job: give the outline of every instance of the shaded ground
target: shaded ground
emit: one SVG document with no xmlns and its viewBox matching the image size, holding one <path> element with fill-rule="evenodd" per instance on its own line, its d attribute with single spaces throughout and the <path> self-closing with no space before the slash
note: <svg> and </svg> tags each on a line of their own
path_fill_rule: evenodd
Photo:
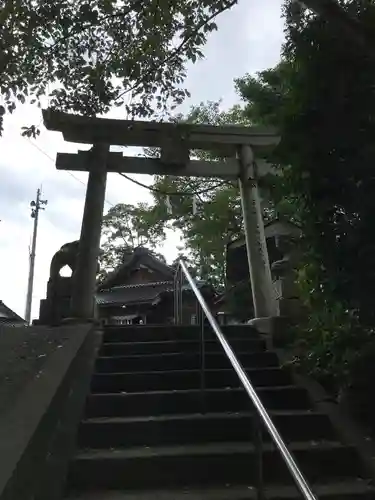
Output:
<svg viewBox="0 0 375 500">
<path fill-rule="evenodd" d="M 64 328 L 40 327 L 42 326 L 28 327 L 6 327 L 0 326 L 0 414 L 8 408 L 27 384 L 30 381 L 41 373 L 44 365 L 50 355 L 57 349 L 61 348 L 64 344 L 75 331 L 70 327 Z"/>
</svg>

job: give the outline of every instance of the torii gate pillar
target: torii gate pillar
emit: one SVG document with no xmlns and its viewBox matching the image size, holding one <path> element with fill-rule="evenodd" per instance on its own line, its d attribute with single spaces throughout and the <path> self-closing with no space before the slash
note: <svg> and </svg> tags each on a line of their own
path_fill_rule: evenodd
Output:
<svg viewBox="0 0 375 500">
<path fill-rule="evenodd" d="M 96 281 L 100 244 L 102 220 L 104 206 L 107 174 L 107 162 L 109 147 L 107 144 L 95 144 L 90 154 L 92 158 L 88 180 L 78 253 L 76 266 L 76 270 L 73 275 L 73 282 L 70 312 L 72 318 L 86 320 L 94 318 L 95 310 L 95 302 Z"/>
<path fill-rule="evenodd" d="M 256 165 L 252 148 L 248 145 L 241 145 L 239 152 L 240 172 L 239 179 L 245 234 L 248 262 L 252 292 L 255 318 L 263 318 L 277 316 L 277 311 L 270 268 L 268 253 L 266 243 L 262 213 L 258 188 Z"/>
</svg>

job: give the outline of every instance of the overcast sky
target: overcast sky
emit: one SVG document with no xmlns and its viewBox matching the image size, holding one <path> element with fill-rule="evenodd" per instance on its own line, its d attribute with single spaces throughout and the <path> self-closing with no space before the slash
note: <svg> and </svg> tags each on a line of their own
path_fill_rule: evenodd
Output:
<svg viewBox="0 0 375 500">
<path fill-rule="evenodd" d="M 45 298 L 50 262 L 54 253 L 65 243 L 79 238 L 87 174 L 74 172 L 74 177 L 67 172 L 55 170 L 54 159 L 57 152 L 75 152 L 83 146 L 64 142 L 60 134 L 46 131 L 41 125 L 41 136 L 35 141 L 20 137 L 20 127 L 26 124 L 41 124 L 41 111 L 28 106 L 21 106 L 5 123 L 5 129 L 0 144 L 0 300 L 24 317 L 29 260 L 28 256 L 33 222 L 30 216 L 29 202 L 35 199 L 37 187 L 43 186 L 43 199 L 48 199 L 46 210 L 41 212 L 38 235 L 32 313 L 33 318 L 38 317 L 40 299 Z M 190 105 L 203 101 L 223 99 L 223 109 L 239 101 L 234 91 L 233 80 L 247 73 L 253 73 L 278 63 L 283 36 L 283 24 L 281 18 L 281 0 L 240 0 L 238 5 L 217 19 L 219 30 L 211 35 L 204 49 L 205 59 L 188 68 L 187 86 L 192 96 L 182 107 L 181 111 L 186 111 Z M 151 199 L 148 192 L 113 173 L 108 175 L 105 211 L 114 203 L 133 203 Z M 162 251 L 169 262 L 175 259 L 179 238 L 171 233 Z M 150 179 L 134 176 L 149 184 Z"/>
</svg>

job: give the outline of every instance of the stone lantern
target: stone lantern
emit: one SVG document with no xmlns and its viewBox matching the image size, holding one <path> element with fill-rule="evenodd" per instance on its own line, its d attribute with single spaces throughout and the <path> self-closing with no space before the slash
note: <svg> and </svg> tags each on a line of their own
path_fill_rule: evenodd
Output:
<svg viewBox="0 0 375 500">
<path fill-rule="evenodd" d="M 299 261 L 299 247 L 298 240 L 302 237 L 302 232 L 299 226 L 287 220 L 278 218 L 265 225 L 265 234 L 269 251 L 272 277 L 275 295 L 279 316 L 287 316 L 293 318 L 298 317 L 301 312 L 301 307 L 296 280 L 296 275 L 295 271 Z M 275 256 L 273 259 L 272 254 Z"/>
</svg>

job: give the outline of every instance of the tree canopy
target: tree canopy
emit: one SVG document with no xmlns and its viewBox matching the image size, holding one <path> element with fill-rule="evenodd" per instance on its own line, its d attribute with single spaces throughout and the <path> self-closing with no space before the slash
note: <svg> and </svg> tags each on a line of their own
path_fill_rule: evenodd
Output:
<svg viewBox="0 0 375 500">
<path fill-rule="evenodd" d="M 373 215 L 375 211 L 374 190 L 374 170 L 375 150 L 373 146 L 375 101 L 374 86 L 375 74 L 372 56 L 357 45 L 344 43 L 326 17 L 314 15 L 309 9 L 287 2 L 285 7 L 286 29 L 286 41 L 281 62 L 275 67 L 255 75 L 247 75 L 237 81 L 237 88 L 245 101 L 245 113 L 252 122 L 275 125 L 280 129 L 282 140 L 271 158 L 283 171 L 282 183 L 276 191 L 279 210 L 286 209 L 302 224 L 305 236 L 299 279 L 301 292 L 311 311 L 304 332 L 299 331 L 299 338 L 304 340 L 307 349 L 303 356 L 315 373 L 325 373 L 345 381 L 367 341 L 373 338 L 374 311 L 372 300 L 375 291 Z M 370 30 L 373 25 L 375 10 L 374 2 L 363 2 L 359 0 L 339 1 L 340 8 Z"/>
<path fill-rule="evenodd" d="M 42 0 L 27 1 L 21 0 L 15 2 L 5 2 L 0 11 L 0 95 L 3 101 L 0 107 L 0 120 L 7 112 L 11 113 L 18 103 L 30 102 L 38 105 L 43 97 L 48 96 L 50 107 L 88 115 L 107 113 L 112 106 L 121 106 L 128 115 L 145 117 L 165 110 L 169 104 L 179 104 L 187 93 L 183 86 L 186 63 L 203 57 L 201 48 L 210 32 L 216 29 L 215 19 L 217 15 L 236 4 L 237 0 L 102 0 L 57 0 L 53 2 Z"/>
<path fill-rule="evenodd" d="M 375 290 L 375 279 L 372 271 L 373 265 L 374 238 L 371 223 L 375 207 L 372 192 L 374 188 L 373 166 L 375 151 L 373 144 L 374 128 L 375 96 L 373 90 L 375 75 L 371 58 L 355 46 L 343 44 L 335 35 L 326 21 L 320 17 L 311 17 L 308 11 L 295 12 L 287 9 L 288 33 L 285 56 L 290 65 L 289 82 L 282 119 L 283 139 L 279 151 L 280 161 L 293 167 L 289 172 L 286 185 L 290 192 L 298 193 L 296 206 L 305 222 L 305 231 L 313 245 L 315 260 L 321 269 L 320 284 L 337 298 L 362 321 L 372 325 L 374 318 L 373 308 L 369 302 L 369 298 Z M 343 8 L 368 26 L 372 24 L 375 14 L 375 7 L 368 2 L 353 0 L 349 2 L 341 2 Z"/>
<path fill-rule="evenodd" d="M 357 17 L 357 12 L 346 9 L 343 2 L 335 0 L 293 0 L 295 9 L 303 8 L 307 7 L 320 16 L 329 24 L 330 29 L 335 31 L 336 36 L 344 37 L 348 43 L 354 44 L 359 50 L 364 51 L 373 58 L 375 57 L 375 43 L 374 32 L 367 23 L 363 23 L 361 19 Z M 368 0 L 362 3 L 362 7 L 371 6 L 373 0 Z"/>
</svg>

